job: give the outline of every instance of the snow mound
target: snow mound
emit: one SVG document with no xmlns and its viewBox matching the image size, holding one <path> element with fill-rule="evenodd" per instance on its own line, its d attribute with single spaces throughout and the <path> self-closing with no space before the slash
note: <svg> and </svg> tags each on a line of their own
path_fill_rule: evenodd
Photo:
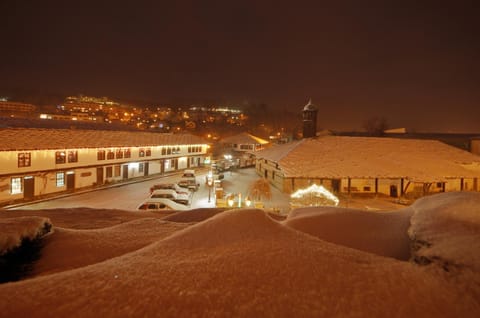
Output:
<svg viewBox="0 0 480 318">
<path fill-rule="evenodd" d="M 337 214 L 351 212 L 355 212 L 359 211 L 356 209 L 328 206 L 316 206 L 314 207 L 308 207 L 296 208 L 291 211 L 290 212 L 287 217 L 287 220 L 293 218 L 304 217 L 313 216 L 311 215 L 317 216 L 321 214 Z"/>
<path fill-rule="evenodd" d="M 411 207 L 415 212 L 411 220 L 412 224 L 409 233 L 416 246 L 415 259 L 421 263 L 427 263 L 434 262 L 441 263 L 445 270 L 452 270 L 456 267 L 467 267 L 480 274 L 480 193 L 474 192 L 455 192 L 453 193 L 444 193 L 422 198 L 415 202 Z"/>
<path fill-rule="evenodd" d="M 187 245 L 191 248 L 203 248 L 211 246 L 234 244 L 236 243 L 240 244 L 247 243 L 252 240 L 273 239 L 277 236 L 277 231 L 283 232 L 285 228 L 271 218 L 262 209 L 235 209 L 226 211 L 177 233 L 168 238 L 171 242 L 179 243 L 183 246 Z M 177 239 L 180 235 L 183 239 Z"/>
<path fill-rule="evenodd" d="M 179 211 L 172 214 L 166 216 L 161 219 L 163 220 L 172 222 L 185 223 L 190 223 L 203 221 L 215 215 L 224 211 L 224 209 L 215 209 L 196 209 L 183 211 Z"/>
<path fill-rule="evenodd" d="M 166 317 L 377 317 L 393 316 L 400 317 L 478 317 L 480 313 L 477 298 L 463 291 L 464 283 L 453 284 L 446 273 L 428 270 L 415 264 L 387 258 L 329 243 L 273 220 L 260 209 L 225 211 L 194 225 L 189 226 L 138 250 L 88 266 L 13 283 L 0 285 L 0 311 L 2 315 L 19 317 L 74 316 L 89 317 L 93 316 L 112 317 L 126 316 L 145 317 L 159 316 Z M 110 229 L 118 231 L 118 235 L 130 228 L 117 226 Z"/>
<path fill-rule="evenodd" d="M 42 257 L 35 265 L 31 276 L 44 275 L 76 268 L 93 264 L 137 250 L 162 239 L 170 235 L 175 232 L 184 228 L 189 225 L 168 222 L 153 218 L 145 218 L 128 222 L 108 228 L 88 230 L 76 230 L 60 228 L 55 228 L 55 232 L 51 235 L 45 238 L 42 251 Z"/>
<path fill-rule="evenodd" d="M 412 210 L 408 208 L 391 212 L 371 212 L 345 208 L 329 207 L 313 207 L 309 208 L 301 208 L 293 210 L 288 217 L 284 224 L 295 229 L 317 237 L 326 241 L 371 253 L 383 256 L 395 258 L 401 260 L 408 260 L 410 257 L 410 249 L 411 243 L 407 233 L 410 225 L 410 218 L 413 212 Z"/>
<path fill-rule="evenodd" d="M 133 220 L 148 217 L 157 218 L 161 218 L 168 214 L 147 212 L 100 209 L 86 208 L 71 208 L 67 209 L 26 210 L 0 211 L 0 220 L 8 218 L 24 216 L 40 216 L 45 217 L 51 220 L 51 223 L 58 227 L 77 229 L 93 229 L 109 227 Z"/>
<path fill-rule="evenodd" d="M 33 216 L 29 217 L 0 219 L 0 256 L 15 248 L 20 246 L 23 240 L 33 240 L 41 237 L 47 233 L 50 232 L 51 226 L 50 220 L 48 218 Z"/>
</svg>

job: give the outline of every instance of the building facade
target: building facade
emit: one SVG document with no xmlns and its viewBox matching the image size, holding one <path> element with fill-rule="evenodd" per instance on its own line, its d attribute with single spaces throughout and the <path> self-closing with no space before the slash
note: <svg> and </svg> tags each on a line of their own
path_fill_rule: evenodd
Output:
<svg viewBox="0 0 480 318">
<path fill-rule="evenodd" d="M 23 200 L 31 200 L 39 197 L 118 182 L 190 168 L 202 166 L 207 155 L 208 146 L 203 139 L 192 135 L 116 131 L 70 130 L 64 129 L 0 129 L 0 205 Z"/>
<path fill-rule="evenodd" d="M 325 137 L 310 138 L 260 151 L 256 153 L 256 167 L 257 173 L 268 180 L 274 186 L 284 192 L 289 193 L 305 188 L 313 184 L 321 185 L 338 194 L 382 194 L 394 197 L 410 197 L 415 198 L 431 193 L 451 191 L 480 191 L 480 157 L 437 141 L 387 138 L 324 136 Z"/>
</svg>

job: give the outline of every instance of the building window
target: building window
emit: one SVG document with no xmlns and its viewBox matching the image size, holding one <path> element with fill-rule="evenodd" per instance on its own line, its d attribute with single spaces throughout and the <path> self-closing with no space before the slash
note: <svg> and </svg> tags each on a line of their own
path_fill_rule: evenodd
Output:
<svg viewBox="0 0 480 318">
<path fill-rule="evenodd" d="M 164 147 L 161 148 L 161 153 L 162 155 L 166 155 L 166 148 Z"/>
<path fill-rule="evenodd" d="M 27 167 L 31 166 L 31 153 L 19 153 L 18 156 L 18 167 Z"/>
<path fill-rule="evenodd" d="M 55 154 L 55 160 L 56 164 L 61 164 L 66 163 L 66 155 L 65 151 L 57 151 Z"/>
<path fill-rule="evenodd" d="M 120 165 L 116 165 L 115 167 L 114 165 L 114 175 L 115 177 L 119 177 L 121 173 L 121 167 Z"/>
<path fill-rule="evenodd" d="M 131 150 L 129 149 L 125 149 L 124 152 L 124 158 L 131 158 Z"/>
<path fill-rule="evenodd" d="M 149 148 L 148 147 L 145 151 L 145 155 L 147 156 L 151 156 L 151 149 Z"/>
<path fill-rule="evenodd" d="M 107 153 L 107 160 L 111 160 L 115 158 L 115 153 L 111 150 L 110 149 Z"/>
<path fill-rule="evenodd" d="M 111 178 L 113 174 L 113 170 L 111 166 L 107 167 L 106 168 L 106 178 Z"/>
<path fill-rule="evenodd" d="M 172 150 L 169 146 L 167 149 L 167 155 L 170 155 L 172 152 Z"/>
<path fill-rule="evenodd" d="M 65 173 L 63 172 L 60 172 L 56 173 L 56 185 L 57 187 L 61 187 L 65 186 Z"/>
<path fill-rule="evenodd" d="M 97 160 L 105 160 L 106 156 L 105 155 L 105 150 L 99 150 L 97 153 Z"/>
<path fill-rule="evenodd" d="M 71 162 L 78 162 L 78 152 L 76 151 L 68 151 L 68 160 L 69 164 Z"/>
<path fill-rule="evenodd" d="M 18 177 L 14 177 L 16 178 L 11 178 L 11 194 L 17 194 L 22 193 L 22 178 Z"/>
<path fill-rule="evenodd" d="M 145 157 L 145 151 L 142 147 L 140 150 L 139 148 L 139 157 Z"/>
<path fill-rule="evenodd" d="M 144 171 L 144 163 L 139 163 L 139 173 L 143 173 Z"/>
<path fill-rule="evenodd" d="M 121 149 L 117 149 L 115 155 L 116 159 L 122 159 L 124 155 L 124 153 Z"/>
<path fill-rule="evenodd" d="M 188 146 L 188 153 L 191 153 L 192 151 L 192 147 L 190 146 Z"/>
</svg>

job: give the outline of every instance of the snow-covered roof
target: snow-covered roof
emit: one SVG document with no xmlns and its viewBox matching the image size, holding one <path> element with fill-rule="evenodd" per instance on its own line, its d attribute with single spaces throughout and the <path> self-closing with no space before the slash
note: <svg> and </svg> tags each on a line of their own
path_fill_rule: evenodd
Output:
<svg viewBox="0 0 480 318">
<path fill-rule="evenodd" d="M 13 129 L 0 129 L 0 151 L 31 150 L 54 149 L 83 148 L 118 147 L 136 147 L 166 145 L 201 144 L 207 143 L 202 138 L 188 134 L 174 134 L 162 133 L 117 131 L 85 130 L 51 129 L 15 128 Z"/>
<path fill-rule="evenodd" d="M 425 140 L 365 137 L 326 136 L 315 138 L 304 139 L 289 144 L 281 145 L 256 152 L 257 159 L 265 159 L 277 162 L 285 177 L 328 178 L 405 178 L 411 181 L 426 181 L 437 182 L 444 181 L 449 178 L 470 177 L 480 177 L 480 169 L 475 171 L 466 167 L 473 164 L 480 168 L 480 157 L 435 140 Z"/>
<path fill-rule="evenodd" d="M 220 141 L 223 143 L 244 144 L 266 144 L 270 143 L 268 141 L 258 137 L 245 132 L 236 135 L 224 138 Z"/>
</svg>

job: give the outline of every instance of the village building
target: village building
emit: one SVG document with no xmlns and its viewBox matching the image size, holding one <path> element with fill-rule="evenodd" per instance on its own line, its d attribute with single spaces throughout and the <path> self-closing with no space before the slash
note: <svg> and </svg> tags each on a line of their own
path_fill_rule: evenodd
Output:
<svg viewBox="0 0 480 318">
<path fill-rule="evenodd" d="M 292 193 L 296 190 L 306 188 L 313 184 L 321 185 L 337 194 L 351 194 L 355 193 L 370 194 L 383 194 L 393 197 L 418 197 L 431 193 L 450 191 L 480 191 L 480 157 L 466 151 L 435 140 L 338 136 L 318 136 L 314 133 L 317 108 L 309 102 L 303 109 L 304 127 L 304 139 L 256 152 L 256 169 L 257 173 L 283 192 Z"/>
<path fill-rule="evenodd" d="M 427 193 L 451 191 L 479 191 L 480 167 L 480 157 L 467 152 L 434 140 L 421 140 L 386 138 L 331 136 L 304 139 L 288 144 L 276 146 L 256 153 L 256 169 L 258 174 L 269 180 L 271 184 L 285 192 L 290 193 L 313 184 L 321 185 L 336 193 L 360 193 L 385 194 L 392 197 L 409 196 L 419 197 Z"/>
<path fill-rule="evenodd" d="M 270 145 L 269 141 L 245 132 L 224 138 L 219 141 L 220 147 L 222 154 L 227 154 L 232 156 L 232 160 L 236 161 L 240 167 L 246 167 L 255 165 L 255 158 L 253 154 L 255 152 L 266 148 Z"/>
<path fill-rule="evenodd" d="M 189 134 L 167 134 L 143 132 L 55 129 L 10 128 L 12 129 L 0 129 L 0 204 L 6 204 L 20 200 L 29 200 L 44 196 L 117 182 L 190 168 L 203 166 L 208 150 L 208 145 L 203 139 Z"/>
</svg>

